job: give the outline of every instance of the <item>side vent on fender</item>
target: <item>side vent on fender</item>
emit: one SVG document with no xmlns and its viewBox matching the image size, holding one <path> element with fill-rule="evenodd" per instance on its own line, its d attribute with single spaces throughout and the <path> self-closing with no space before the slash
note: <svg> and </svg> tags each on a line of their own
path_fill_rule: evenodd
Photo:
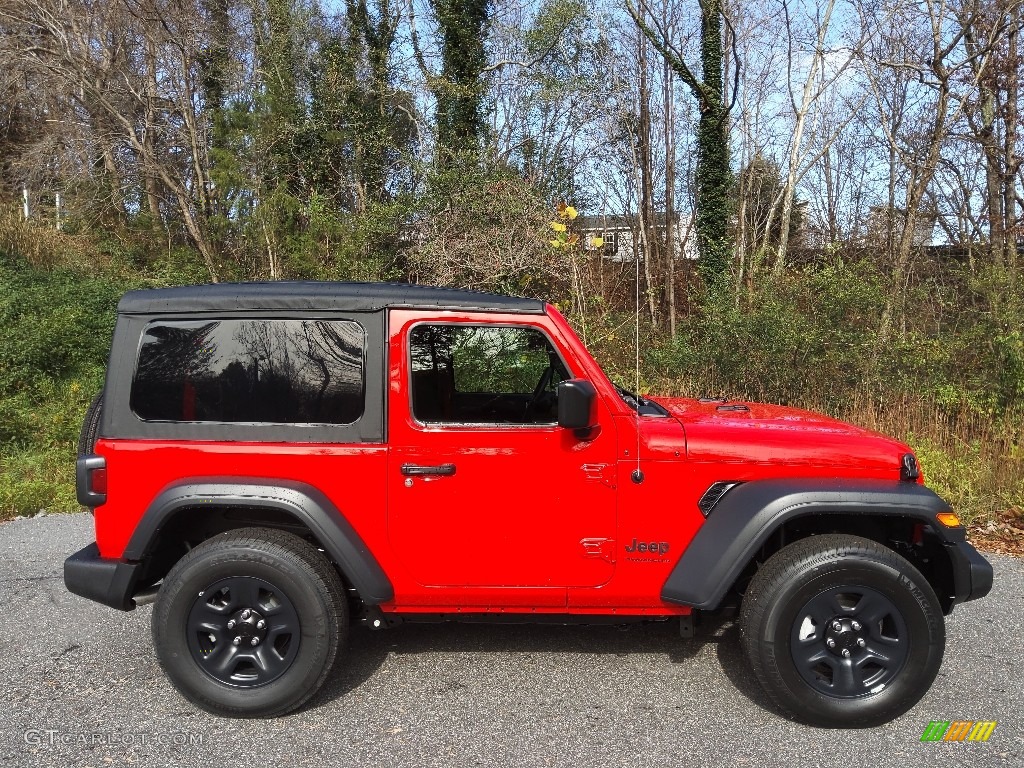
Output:
<svg viewBox="0 0 1024 768">
<path fill-rule="evenodd" d="M 704 516 L 707 517 L 715 506 L 724 496 L 728 491 L 740 484 L 739 482 L 731 481 L 717 481 L 707 489 L 698 502 L 698 507 Z"/>
</svg>

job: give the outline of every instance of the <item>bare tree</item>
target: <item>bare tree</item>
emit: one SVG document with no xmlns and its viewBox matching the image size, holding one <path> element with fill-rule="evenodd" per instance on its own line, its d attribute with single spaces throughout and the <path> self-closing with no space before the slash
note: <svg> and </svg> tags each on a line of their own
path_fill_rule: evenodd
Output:
<svg viewBox="0 0 1024 768">
<path fill-rule="evenodd" d="M 922 204 L 940 163 L 941 153 L 950 128 L 962 114 L 965 106 L 992 62 L 993 51 L 1005 27 L 1001 24 L 993 25 L 987 39 L 977 40 L 972 50 L 965 49 L 965 36 L 982 14 L 984 0 L 960 7 L 955 15 L 944 0 L 923 0 L 907 4 L 896 18 L 893 37 L 883 38 L 872 54 L 871 85 L 877 104 L 884 105 L 887 99 L 879 74 L 895 72 L 904 83 L 916 81 L 915 94 L 919 106 L 913 127 L 905 125 L 903 120 L 882 120 L 882 126 L 891 153 L 906 169 L 906 182 L 891 272 L 891 285 L 876 337 L 876 351 L 887 344 L 905 297 L 905 283 L 917 234 Z M 924 61 L 911 55 L 920 52 Z M 897 214 L 894 205 L 888 213 Z"/>
<path fill-rule="evenodd" d="M 964 44 L 971 73 L 977 85 L 977 94 L 965 103 L 964 113 L 973 136 L 981 149 L 985 170 L 985 206 L 987 211 L 990 257 L 996 267 L 1015 262 L 1017 210 L 1016 187 L 1020 156 L 1017 149 L 1019 72 L 1017 41 L 1021 20 L 1021 0 L 995 0 L 976 6 L 969 4 L 957 8 L 957 16 L 964 33 Z"/>
<path fill-rule="evenodd" d="M 116 0 L 102 4 L 83 4 L 65 0 L 28 0 L 0 10 L 0 19 L 22 31 L 26 43 L 24 53 L 36 70 L 59 84 L 72 100 L 62 118 L 67 121 L 84 112 L 99 134 L 97 143 L 104 168 L 110 176 L 117 177 L 116 147 L 133 153 L 152 208 L 159 208 L 158 182 L 166 191 L 189 236 L 204 259 L 211 279 L 217 280 L 218 270 L 204 219 L 205 199 L 208 189 L 205 128 L 198 111 L 198 54 L 203 48 L 202 13 L 188 0 Z"/>
</svg>

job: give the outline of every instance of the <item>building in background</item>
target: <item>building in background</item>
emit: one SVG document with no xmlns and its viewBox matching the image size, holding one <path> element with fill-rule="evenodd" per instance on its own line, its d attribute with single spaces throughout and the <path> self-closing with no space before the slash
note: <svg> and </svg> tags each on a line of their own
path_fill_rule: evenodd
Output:
<svg viewBox="0 0 1024 768">
<path fill-rule="evenodd" d="M 640 232 L 640 216 L 635 215 L 608 215 L 580 216 L 576 223 L 585 251 L 592 252 L 600 250 L 604 259 L 614 262 L 631 262 L 637 258 L 644 259 L 643 239 Z M 673 237 L 676 259 L 696 260 L 698 256 L 696 233 L 692 225 L 692 217 L 688 214 L 675 214 Z M 649 236 L 657 237 L 663 249 L 666 236 L 666 215 L 661 213 L 655 215 L 653 231 Z M 602 238 L 601 246 L 593 246 L 594 238 Z"/>
</svg>

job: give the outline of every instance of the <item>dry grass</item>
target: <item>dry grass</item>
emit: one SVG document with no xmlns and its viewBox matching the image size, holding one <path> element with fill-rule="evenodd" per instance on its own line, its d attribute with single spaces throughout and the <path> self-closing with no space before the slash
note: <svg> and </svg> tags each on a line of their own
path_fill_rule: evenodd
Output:
<svg viewBox="0 0 1024 768">
<path fill-rule="evenodd" d="M 1003 519 L 1019 520 L 1024 514 L 1024 453 L 1021 449 L 1020 437 L 1024 418 L 1011 412 L 998 416 L 980 414 L 964 409 L 954 413 L 930 400 L 905 396 L 880 402 L 863 399 L 852 403 L 848 412 L 836 414 L 851 422 L 905 440 L 917 453 L 929 485 L 950 502 L 963 520 L 974 528 L 982 529 Z"/>
<path fill-rule="evenodd" d="M 96 247 L 93 238 L 80 234 L 71 234 L 57 230 L 52 222 L 44 222 L 34 219 L 24 220 L 20 212 L 0 207 L 0 253 L 17 254 L 20 259 L 35 268 L 51 269 L 57 267 L 67 267 L 91 271 L 107 267 L 106 260 Z"/>
</svg>

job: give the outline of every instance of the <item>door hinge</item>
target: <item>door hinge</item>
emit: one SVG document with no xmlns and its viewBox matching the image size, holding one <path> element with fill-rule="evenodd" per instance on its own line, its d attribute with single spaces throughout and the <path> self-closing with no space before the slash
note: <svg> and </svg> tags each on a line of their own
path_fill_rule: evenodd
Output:
<svg viewBox="0 0 1024 768">
<path fill-rule="evenodd" d="M 594 464 L 583 464 L 581 468 L 585 475 L 587 480 L 597 481 L 602 483 L 610 488 L 615 489 L 615 464 L 596 463 Z"/>
<path fill-rule="evenodd" d="M 580 541 L 584 551 L 583 556 L 589 558 L 598 558 L 604 560 L 609 563 L 614 563 L 614 540 L 605 538 L 598 538 L 585 538 Z"/>
</svg>

